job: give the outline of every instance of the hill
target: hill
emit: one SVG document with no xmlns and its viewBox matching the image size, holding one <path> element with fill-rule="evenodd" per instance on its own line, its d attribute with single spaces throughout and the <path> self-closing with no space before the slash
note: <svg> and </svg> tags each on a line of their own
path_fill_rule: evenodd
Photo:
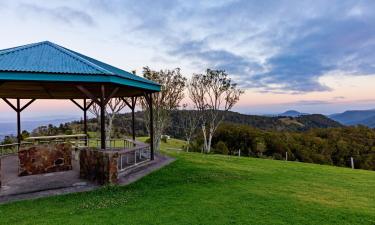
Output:
<svg viewBox="0 0 375 225">
<path fill-rule="evenodd" d="M 371 127 L 375 127 L 375 110 L 352 110 L 348 111 L 345 111 L 345 112 L 331 115 L 328 117 L 343 124 L 348 125 L 363 125 Z"/>
<path fill-rule="evenodd" d="M 371 128 L 375 128 L 375 115 L 373 116 L 372 116 L 363 120 L 357 122 L 357 124 L 359 124 L 367 126 Z"/>
<path fill-rule="evenodd" d="M 289 131 L 306 131 L 315 128 L 328 128 L 343 127 L 343 125 L 320 114 L 304 115 L 296 117 L 273 117 L 241 114 L 236 112 L 221 112 L 224 117 L 224 122 L 238 124 L 247 125 L 264 130 Z M 195 113 L 194 111 L 181 111 L 177 110 L 171 112 L 171 118 L 170 122 L 166 128 L 165 134 L 171 135 L 173 137 L 180 138 L 184 138 L 184 127 L 180 126 L 182 125 L 185 117 Z M 113 122 L 113 126 L 114 132 L 117 136 L 128 135 L 131 133 L 131 113 L 125 113 L 117 115 Z M 59 133 L 66 133 L 66 130 L 62 129 L 68 127 L 72 130 L 77 130 L 81 129 L 81 121 L 74 121 L 64 126 L 51 130 L 47 130 L 43 127 L 35 129 L 34 132 L 38 135 L 55 135 Z M 146 136 L 148 133 L 145 124 L 143 112 L 139 111 L 135 113 L 135 127 L 137 136 Z M 89 131 L 94 131 L 98 130 L 97 126 L 98 126 L 96 118 L 88 119 L 88 127 Z"/>
<path fill-rule="evenodd" d="M 247 125 L 264 130 L 291 131 L 305 131 L 309 130 L 313 128 L 327 128 L 342 127 L 343 125 L 320 114 L 304 115 L 296 117 L 272 117 L 266 116 L 248 115 L 242 114 L 235 112 L 221 112 L 224 116 L 224 122 L 238 124 Z M 182 132 L 179 128 L 183 118 L 180 111 L 174 111 L 171 115 L 171 124 L 167 129 L 167 133 L 176 137 L 183 137 Z"/>
<path fill-rule="evenodd" d="M 285 112 L 278 115 L 279 116 L 294 117 L 302 116 L 304 115 L 308 115 L 308 113 L 302 113 L 298 111 L 294 110 L 289 110 Z"/>
<path fill-rule="evenodd" d="M 124 187 L 114 186 L 108 186 L 92 192 L 77 193 L 29 201 L 18 202 L 0 206 L 0 224 L 29 224 L 32 217 L 32 224 L 125 224 L 212 224 L 325 224 L 374 224 L 375 218 L 375 196 L 371 190 L 375 190 L 375 173 L 371 171 L 357 170 L 301 163 L 243 157 L 235 157 L 216 155 L 204 155 L 197 153 L 188 153 L 170 150 L 164 152 L 176 158 L 175 162 L 164 168 L 151 174 L 136 182 Z"/>
</svg>

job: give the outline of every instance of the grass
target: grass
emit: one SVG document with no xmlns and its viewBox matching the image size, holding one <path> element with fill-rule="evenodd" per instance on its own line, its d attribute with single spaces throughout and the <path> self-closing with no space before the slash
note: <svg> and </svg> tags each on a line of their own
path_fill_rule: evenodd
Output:
<svg viewBox="0 0 375 225">
<path fill-rule="evenodd" d="M 0 224 L 323 224 L 375 224 L 375 172 L 309 164 L 261 159 L 232 157 L 217 155 L 203 155 L 199 153 L 188 153 L 172 150 L 162 150 L 177 159 L 174 163 L 130 185 L 123 187 L 109 186 L 87 193 L 78 193 L 35 200 L 18 202 L 0 206 Z M 179 148 L 184 143 L 172 139 L 169 143 L 163 144 L 162 149 Z"/>
</svg>

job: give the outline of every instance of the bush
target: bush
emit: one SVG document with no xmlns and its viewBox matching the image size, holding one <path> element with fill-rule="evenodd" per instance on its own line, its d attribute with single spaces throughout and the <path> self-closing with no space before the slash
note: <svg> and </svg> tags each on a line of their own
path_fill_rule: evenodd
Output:
<svg viewBox="0 0 375 225">
<path fill-rule="evenodd" d="M 166 138 L 168 137 L 164 135 L 161 137 L 161 141 L 164 143 L 167 143 L 168 138 Z"/>
<path fill-rule="evenodd" d="M 224 155 L 228 155 L 229 151 L 227 146 L 226 145 L 223 141 L 219 141 L 215 146 L 214 149 L 214 153 L 222 154 Z"/>
<path fill-rule="evenodd" d="M 203 140 L 202 142 L 199 138 L 198 140 L 192 141 L 189 146 L 189 152 L 202 152 L 203 146 Z"/>
</svg>

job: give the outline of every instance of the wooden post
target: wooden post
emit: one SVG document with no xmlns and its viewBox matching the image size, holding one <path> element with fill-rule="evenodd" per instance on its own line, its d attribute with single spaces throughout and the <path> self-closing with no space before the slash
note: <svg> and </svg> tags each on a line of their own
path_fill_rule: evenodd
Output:
<svg viewBox="0 0 375 225">
<path fill-rule="evenodd" d="M 83 101 L 83 110 L 84 108 L 83 112 L 84 114 L 83 118 L 84 128 L 84 132 L 86 135 L 85 145 L 88 146 L 88 136 L 87 121 L 87 101 L 85 98 Z"/>
<path fill-rule="evenodd" d="M 16 111 L 17 115 L 17 137 L 18 145 L 20 145 L 22 137 L 21 139 L 21 122 L 20 115 L 21 113 L 20 100 L 21 99 L 17 98 L 17 107 L 16 105 L 17 109 Z"/>
<path fill-rule="evenodd" d="M 106 142 L 105 125 L 105 88 L 103 84 L 101 87 L 100 110 L 101 128 L 101 149 L 104 150 L 106 149 Z"/>
<path fill-rule="evenodd" d="M 22 107 L 21 108 L 20 100 L 18 97 L 16 100 L 16 106 L 13 105 L 8 99 L 4 98 L 2 98 L 17 114 L 17 136 L 18 146 L 20 145 L 22 137 L 21 139 L 21 112 L 34 102 L 37 99 L 32 99 L 26 104 Z"/>
<path fill-rule="evenodd" d="M 136 101 L 135 97 L 130 98 L 132 99 L 132 109 L 131 107 L 132 113 L 132 137 L 135 142 L 135 101 Z"/>
<path fill-rule="evenodd" d="M 154 132 L 153 115 L 153 102 L 152 95 L 150 92 L 149 97 L 149 103 L 150 119 L 150 146 L 151 156 L 151 160 L 154 160 Z"/>
<path fill-rule="evenodd" d="M 351 168 L 354 169 L 355 169 L 354 165 L 354 161 L 353 157 L 349 158 L 351 159 Z"/>
</svg>

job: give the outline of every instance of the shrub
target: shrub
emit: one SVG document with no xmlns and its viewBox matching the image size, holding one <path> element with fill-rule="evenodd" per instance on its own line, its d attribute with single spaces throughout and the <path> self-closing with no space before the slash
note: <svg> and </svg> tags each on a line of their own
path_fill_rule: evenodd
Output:
<svg viewBox="0 0 375 225">
<path fill-rule="evenodd" d="M 161 141 L 164 143 L 167 143 L 168 138 L 166 138 L 168 137 L 164 135 L 161 137 Z"/>
<path fill-rule="evenodd" d="M 228 155 L 229 151 L 227 146 L 226 145 L 223 141 L 219 141 L 215 146 L 214 149 L 214 153 L 222 154 L 224 155 Z"/>
</svg>

